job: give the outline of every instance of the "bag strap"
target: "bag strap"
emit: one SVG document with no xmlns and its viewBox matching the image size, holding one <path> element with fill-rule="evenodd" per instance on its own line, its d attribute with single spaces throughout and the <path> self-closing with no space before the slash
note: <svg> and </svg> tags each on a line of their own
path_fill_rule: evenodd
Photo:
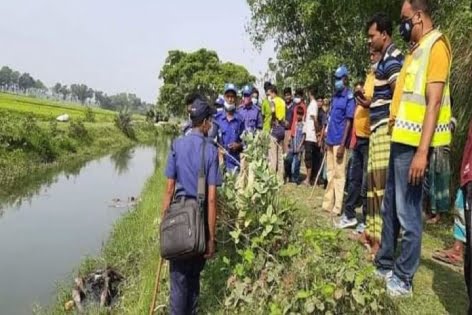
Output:
<svg viewBox="0 0 472 315">
<path fill-rule="evenodd" d="M 203 141 L 201 147 L 201 164 L 199 172 L 197 190 L 197 200 L 200 206 L 200 209 L 203 210 L 203 205 L 205 200 L 206 194 L 206 180 L 205 159 L 205 152 L 207 139 L 203 139 Z"/>
</svg>

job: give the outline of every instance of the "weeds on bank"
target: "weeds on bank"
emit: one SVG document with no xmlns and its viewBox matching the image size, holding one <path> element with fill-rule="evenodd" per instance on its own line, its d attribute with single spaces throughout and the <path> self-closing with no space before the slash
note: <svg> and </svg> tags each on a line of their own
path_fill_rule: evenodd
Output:
<svg viewBox="0 0 472 315">
<path fill-rule="evenodd" d="M 204 287 L 210 287 L 214 281 L 220 285 L 220 289 L 214 288 L 215 298 L 202 296 L 202 307 L 209 312 L 217 307 L 224 313 L 284 314 L 293 313 L 322 314 L 385 314 L 395 313 L 395 308 L 385 293 L 383 285 L 374 278 L 374 269 L 365 263 L 362 249 L 356 246 L 348 248 L 339 232 L 323 228 L 302 229 L 296 224 L 295 219 L 298 209 L 280 195 L 281 183 L 269 169 L 267 162 L 263 157 L 269 141 L 266 135 L 260 134 L 246 138 L 248 144 L 244 163 L 239 177 L 227 176 L 220 194 L 223 200 L 219 206 L 222 224 L 218 237 L 226 238 L 230 245 L 225 244 L 222 258 L 213 263 L 205 270 Z"/>
</svg>

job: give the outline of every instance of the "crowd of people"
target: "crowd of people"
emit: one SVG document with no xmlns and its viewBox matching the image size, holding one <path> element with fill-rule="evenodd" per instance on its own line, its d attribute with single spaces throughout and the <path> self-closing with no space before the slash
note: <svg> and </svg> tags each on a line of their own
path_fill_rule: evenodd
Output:
<svg viewBox="0 0 472 315">
<path fill-rule="evenodd" d="M 278 87 L 268 82 L 264 83 L 265 96 L 262 100 L 258 90 L 248 84 L 240 90 L 232 83 L 225 84 L 222 95 L 210 106 L 201 95 L 193 94 L 186 99 L 189 120 L 183 131 L 184 136 L 174 142 L 169 156 L 166 174 L 168 181 L 164 205 L 166 210 L 176 195 L 196 196 L 196 183 L 201 162 L 197 155 L 200 142 L 208 139 L 216 145 L 206 147 L 204 164 L 207 170 L 208 243 L 206 256 L 184 261 L 171 261 L 171 314 L 187 314 L 195 312 L 199 289 L 199 276 L 206 259 L 214 256 L 216 223 L 216 187 L 222 183 L 220 160 L 224 172 L 239 172 L 244 146 L 244 133 L 267 132 L 270 136 L 270 145 L 267 155 L 269 166 L 284 183 L 324 186 L 322 209 L 340 217 L 335 227 L 342 229 L 353 228 L 352 237 L 368 247 L 378 277 L 384 280 L 389 294 L 396 297 L 411 296 L 413 279 L 420 263 L 423 222 L 423 210 L 427 210 L 427 222 L 434 225 L 450 207 L 451 194 L 450 146 L 455 123 L 451 113 L 450 76 L 452 49 L 447 37 L 434 27 L 429 1 L 405 0 L 402 6 L 400 32 L 401 36 L 409 45 L 408 52 L 402 52 L 392 40 L 393 24 L 387 14 L 377 13 L 367 22 L 366 35 L 370 65 L 366 79 L 351 85 L 349 69 L 341 65 L 334 73 L 334 89 L 330 99 L 321 94 L 318 88 L 298 89 L 284 88 L 280 97 Z M 436 259 L 454 264 L 461 263 L 465 252 L 464 270 L 471 301 L 470 238 L 470 210 L 472 203 L 472 126 L 471 122 L 462 164 L 460 188 L 457 193 L 456 208 L 463 210 L 454 227 L 455 244 L 453 248 L 439 251 L 435 255 Z M 300 173 L 301 165 L 305 165 L 305 179 Z M 356 210 L 359 206 L 362 210 L 358 217 Z"/>
</svg>

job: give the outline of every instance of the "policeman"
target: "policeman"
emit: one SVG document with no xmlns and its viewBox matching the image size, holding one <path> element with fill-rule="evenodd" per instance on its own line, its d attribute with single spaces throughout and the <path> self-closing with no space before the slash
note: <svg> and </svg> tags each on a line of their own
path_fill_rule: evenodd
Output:
<svg viewBox="0 0 472 315">
<path fill-rule="evenodd" d="M 254 132 L 257 130 L 262 130 L 262 116 L 261 112 L 254 104 L 252 98 L 252 94 L 253 90 L 251 86 L 248 85 L 244 86 L 242 91 L 243 97 L 243 106 L 239 108 L 237 112 L 244 122 L 244 132 Z"/>
<path fill-rule="evenodd" d="M 209 141 L 205 146 L 204 163 L 205 167 L 207 191 L 205 204 L 207 212 L 205 218 L 207 225 L 206 237 L 207 243 L 205 255 L 185 260 L 170 261 L 170 314 L 175 315 L 197 314 L 197 307 L 200 285 L 200 274 L 203 269 L 206 259 L 211 259 L 215 252 L 216 219 L 217 209 L 217 186 L 221 185 L 222 179 L 219 171 L 218 154 L 216 147 Z M 179 138 L 175 141 L 169 154 L 165 173 L 167 180 L 167 186 L 164 198 L 163 207 L 164 211 L 169 208 L 172 199 L 182 197 L 197 198 L 197 185 L 202 156 L 201 152 L 203 141 L 208 141 L 207 135 L 212 125 L 212 118 L 215 112 L 205 101 L 196 98 L 190 107 L 190 118 L 192 122 L 192 129 L 184 136 Z"/>
<path fill-rule="evenodd" d="M 225 85 L 224 92 L 224 97 L 225 101 L 224 106 L 224 112 L 219 113 L 216 118 L 219 128 L 218 142 L 226 152 L 224 158 L 224 164 L 227 171 L 235 171 L 237 167 L 239 167 L 240 156 L 243 146 L 241 136 L 244 130 L 244 122 L 240 116 L 236 112 L 236 102 L 237 90 L 234 84 L 229 83 Z"/>
<path fill-rule="evenodd" d="M 326 163 L 328 171 L 328 185 L 324 197 L 322 208 L 326 211 L 341 215 L 342 208 L 346 175 L 347 154 L 345 152 L 345 147 L 348 140 L 355 108 L 355 103 L 354 96 L 348 85 L 348 69 L 344 66 L 340 66 L 335 72 L 335 93 L 333 96 L 326 138 Z"/>
<path fill-rule="evenodd" d="M 190 110 L 191 106 L 197 98 L 198 99 L 203 100 L 204 98 L 203 96 L 197 93 L 193 93 L 186 96 L 185 100 L 186 110 L 189 116 L 188 120 L 185 123 L 182 128 L 182 135 L 186 135 L 191 131 L 192 127 L 192 122 L 190 118 Z"/>
</svg>

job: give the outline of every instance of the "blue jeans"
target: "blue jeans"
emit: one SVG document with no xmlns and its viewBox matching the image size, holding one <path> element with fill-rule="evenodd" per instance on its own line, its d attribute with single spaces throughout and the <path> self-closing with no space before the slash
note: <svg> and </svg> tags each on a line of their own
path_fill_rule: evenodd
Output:
<svg viewBox="0 0 472 315">
<path fill-rule="evenodd" d="M 345 214 L 348 219 L 354 219 L 357 215 L 355 210 L 359 197 L 362 199 L 362 209 L 363 215 L 362 222 L 365 223 L 367 208 L 367 164 L 368 160 L 369 138 L 357 138 L 357 142 L 356 146 L 352 152 L 351 160 L 348 179 L 349 177 L 347 192 L 347 197 L 345 201 Z"/>
<path fill-rule="evenodd" d="M 285 174 L 292 182 L 299 183 L 300 179 L 300 172 L 301 162 L 300 157 L 301 153 L 294 153 L 290 151 L 289 150 L 286 157 L 284 162 L 285 166 Z"/>
<path fill-rule="evenodd" d="M 419 265 L 421 252 L 422 231 L 423 227 L 422 218 L 422 199 L 423 185 L 412 186 L 408 182 L 409 170 L 417 148 L 392 142 L 385 194 L 381 210 L 383 219 L 383 227 L 381 237 L 381 245 L 376 257 L 375 263 L 380 270 L 392 270 L 396 276 L 409 285 L 411 285 L 414 275 Z M 395 254 L 400 230 L 403 231 L 401 242 L 401 253 L 399 257 L 395 259 Z"/>
<path fill-rule="evenodd" d="M 198 299 L 200 290 L 200 274 L 203 269 L 205 262 L 204 257 L 199 257 L 186 260 L 170 261 L 170 315 L 185 315 L 190 314 L 192 315 L 197 314 Z"/>
</svg>

